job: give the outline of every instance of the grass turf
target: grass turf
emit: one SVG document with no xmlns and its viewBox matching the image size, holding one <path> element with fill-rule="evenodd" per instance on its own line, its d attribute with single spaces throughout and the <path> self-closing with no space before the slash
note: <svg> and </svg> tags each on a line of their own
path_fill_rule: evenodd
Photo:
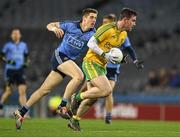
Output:
<svg viewBox="0 0 180 138">
<path fill-rule="evenodd" d="M 161 137 L 159 136 L 174 137 L 180 137 L 180 122 L 174 122 L 152 121 L 133 121 L 113 120 L 112 124 L 110 125 L 104 124 L 104 120 L 81 120 L 81 125 L 82 131 L 80 132 L 75 132 L 68 128 L 67 127 L 67 121 L 62 119 L 39 119 L 25 120 L 25 122 L 24 122 L 21 130 L 17 130 L 16 131 L 14 122 L 15 123 L 14 119 L 0 118 L 0 137 L 5 136 L 14 137 L 12 136 L 21 137 L 27 137 L 25 136 L 32 137 L 36 136 L 39 137 L 44 136 L 55 137 L 53 136 L 60 137 L 113 137 L 124 137 L 122 136 L 132 137 L 137 136 L 135 137 L 144 136 L 142 137 L 151 136 L 156 136 Z"/>
</svg>

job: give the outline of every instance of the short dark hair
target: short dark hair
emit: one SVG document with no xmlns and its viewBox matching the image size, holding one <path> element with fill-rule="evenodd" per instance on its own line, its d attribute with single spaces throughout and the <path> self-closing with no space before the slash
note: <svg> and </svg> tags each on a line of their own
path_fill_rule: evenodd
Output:
<svg viewBox="0 0 180 138">
<path fill-rule="evenodd" d="M 107 15 L 106 14 L 103 18 L 103 19 L 107 19 L 113 21 L 111 22 L 115 22 L 117 19 L 116 15 L 112 13 Z"/>
<path fill-rule="evenodd" d="M 137 12 L 135 10 L 128 8 L 123 8 L 121 11 L 119 19 L 122 19 L 126 17 L 127 18 L 131 18 L 133 16 L 137 16 Z"/>
<path fill-rule="evenodd" d="M 91 8 L 87 8 L 82 11 L 82 16 L 86 16 L 90 14 L 88 13 L 93 13 L 98 14 L 98 11 L 95 9 Z"/>
</svg>

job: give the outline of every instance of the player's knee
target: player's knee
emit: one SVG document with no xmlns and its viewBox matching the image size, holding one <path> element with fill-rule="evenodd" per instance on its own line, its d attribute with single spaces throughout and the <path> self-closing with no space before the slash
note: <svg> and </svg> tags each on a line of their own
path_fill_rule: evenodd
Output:
<svg viewBox="0 0 180 138">
<path fill-rule="evenodd" d="M 81 83 L 84 79 L 84 74 L 83 73 L 79 75 L 78 79 Z"/>
<path fill-rule="evenodd" d="M 105 87 L 107 88 L 103 90 L 103 97 L 105 97 L 109 96 L 112 92 L 112 88 L 110 87 Z"/>
<path fill-rule="evenodd" d="M 9 90 L 4 93 L 9 96 L 10 95 L 13 93 Z"/>
<path fill-rule="evenodd" d="M 21 96 L 25 96 L 26 95 L 26 91 L 22 90 L 24 91 L 19 91 L 19 95 Z"/>
<path fill-rule="evenodd" d="M 73 78 L 74 79 L 78 82 L 81 83 L 84 79 L 84 75 L 83 74 L 79 74 L 79 75 Z"/>
</svg>

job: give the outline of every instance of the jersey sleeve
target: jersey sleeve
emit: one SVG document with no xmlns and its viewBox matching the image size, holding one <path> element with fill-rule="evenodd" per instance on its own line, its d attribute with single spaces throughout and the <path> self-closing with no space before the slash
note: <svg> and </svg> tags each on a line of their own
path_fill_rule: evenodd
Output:
<svg viewBox="0 0 180 138">
<path fill-rule="evenodd" d="M 124 44 L 125 47 L 131 47 L 131 43 L 128 37 L 126 37 Z"/>
<path fill-rule="evenodd" d="M 99 42 L 102 42 L 104 40 L 110 35 L 111 31 L 109 30 L 114 26 L 111 24 L 106 24 L 108 25 L 104 25 L 99 28 L 94 35 L 95 39 Z"/>
<path fill-rule="evenodd" d="M 72 23 L 70 22 L 60 22 L 60 24 L 59 25 L 62 30 L 67 31 L 69 27 L 70 27 Z"/>
<path fill-rule="evenodd" d="M 119 48 L 122 50 L 123 50 L 127 51 L 133 61 L 135 61 L 137 59 L 137 55 L 133 47 L 132 46 L 130 41 L 128 37 L 126 37 L 125 42 L 121 45 L 123 46 Z"/>
<path fill-rule="evenodd" d="M 3 53 L 7 53 L 8 51 L 9 46 L 7 42 L 3 47 L 2 52 Z"/>
<path fill-rule="evenodd" d="M 25 48 L 24 53 L 27 54 L 29 53 L 27 44 L 25 42 L 24 45 L 25 43 Z"/>
</svg>

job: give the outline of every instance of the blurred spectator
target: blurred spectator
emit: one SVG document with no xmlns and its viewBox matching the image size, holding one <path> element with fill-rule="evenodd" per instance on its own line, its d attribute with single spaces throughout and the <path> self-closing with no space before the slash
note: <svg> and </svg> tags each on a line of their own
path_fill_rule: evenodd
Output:
<svg viewBox="0 0 180 138">
<path fill-rule="evenodd" d="M 159 85 L 161 89 L 163 89 L 167 87 L 168 86 L 169 76 L 168 70 L 164 68 L 161 68 L 159 71 Z"/>
<path fill-rule="evenodd" d="M 147 85 L 145 87 L 146 90 L 153 89 L 151 88 L 156 88 L 160 85 L 160 81 L 158 75 L 157 76 L 157 71 L 153 69 L 151 70 L 150 70 L 148 74 L 148 78 Z"/>
<path fill-rule="evenodd" d="M 180 86 L 180 77 L 179 70 L 178 66 L 174 65 L 173 65 L 170 70 L 169 83 L 168 82 L 169 87 L 174 88 L 179 88 Z"/>
</svg>

